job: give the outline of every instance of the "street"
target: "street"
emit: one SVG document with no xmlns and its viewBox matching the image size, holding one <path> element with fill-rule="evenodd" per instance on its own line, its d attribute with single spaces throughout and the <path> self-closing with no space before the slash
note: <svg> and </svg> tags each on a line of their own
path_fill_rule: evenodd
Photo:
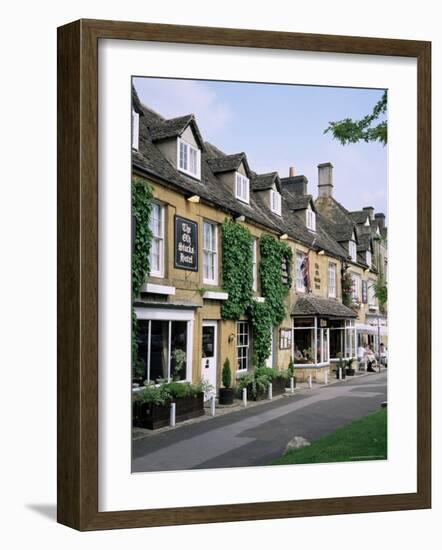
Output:
<svg viewBox="0 0 442 550">
<path fill-rule="evenodd" d="M 283 453 L 288 442 L 295 436 L 302 436 L 311 442 L 358 418 L 378 409 L 387 398 L 387 371 L 380 374 L 376 373 L 309 390 L 297 390 L 296 395 L 235 412 L 134 441 L 132 468 L 134 472 L 219 468 L 268 465 Z"/>
</svg>

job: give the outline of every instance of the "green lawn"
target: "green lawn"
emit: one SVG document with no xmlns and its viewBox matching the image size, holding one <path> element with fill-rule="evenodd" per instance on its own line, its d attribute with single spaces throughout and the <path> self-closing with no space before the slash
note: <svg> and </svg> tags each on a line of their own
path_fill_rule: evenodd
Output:
<svg viewBox="0 0 442 550">
<path fill-rule="evenodd" d="M 387 459 L 387 409 L 383 408 L 336 430 L 336 431 L 321 438 L 314 442 L 310 446 L 290 451 L 272 463 L 276 465 L 293 464 L 320 463 Z"/>
</svg>

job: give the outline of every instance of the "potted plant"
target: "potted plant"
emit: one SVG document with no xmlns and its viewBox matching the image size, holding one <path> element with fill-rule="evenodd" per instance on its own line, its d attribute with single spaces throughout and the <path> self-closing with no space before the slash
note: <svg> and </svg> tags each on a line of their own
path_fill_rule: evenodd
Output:
<svg viewBox="0 0 442 550">
<path fill-rule="evenodd" d="M 222 374 L 222 381 L 223 387 L 219 391 L 219 404 L 225 405 L 229 405 L 233 403 L 234 395 L 234 390 L 231 386 L 232 380 L 230 362 L 228 358 L 226 358 L 223 365 Z"/>
<path fill-rule="evenodd" d="M 171 355 L 173 363 L 173 380 L 176 381 L 180 380 L 181 376 L 181 373 L 184 368 L 186 361 L 187 356 L 185 352 L 178 348 L 173 350 Z"/>
<path fill-rule="evenodd" d="M 346 361 L 346 367 L 345 372 L 347 376 L 354 376 L 355 374 L 355 369 L 353 369 L 353 359 L 350 359 Z"/>
</svg>

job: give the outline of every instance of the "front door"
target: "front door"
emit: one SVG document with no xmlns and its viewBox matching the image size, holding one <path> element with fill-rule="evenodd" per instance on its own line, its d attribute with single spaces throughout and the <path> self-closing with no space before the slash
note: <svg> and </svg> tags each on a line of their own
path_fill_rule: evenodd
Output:
<svg viewBox="0 0 442 550">
<path fill-rule="evenodd" d="M 205 400 L 216 393 L 217 365 L 217 321 L 203 321 L 202 332 L 202 355 L 201 372 L 202 378 L 210 384 L 213 388 L 210 393 L 206 393 Z"/>
</svg>

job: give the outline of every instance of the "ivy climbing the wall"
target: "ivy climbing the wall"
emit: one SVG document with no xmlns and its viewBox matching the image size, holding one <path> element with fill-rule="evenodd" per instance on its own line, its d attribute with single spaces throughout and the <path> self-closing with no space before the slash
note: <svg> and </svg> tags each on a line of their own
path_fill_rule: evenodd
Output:
<svg viewBox="0 0 442 550">
<path fill-rule="evenodd" d="M 249 315 L 251 319 L 253 328 L 253 341 L 254 361 L 257 367 L 265 366 L 267 358 L 271 355 L 271 338 L 273 327 L 271 313 L 271 309 L 267 302 L 262 302 L 252 301 L 249 307 Z"/>
<path fill-rule="evenodd" d="M 244 314 L 251 303 L 253 292 L 253 266 L 252 237 L 248 229 L 241 225 L 231 220 L 226 219 L 221 226 L 222 238 L 223 287 L 226 292 L 228 292 L 229 298 L 223 303 L 221 313 L 223 319 L 237 320 Z"/>
<path fill-rule="evenodd" d="M 260 252 L 261 256 L 260 271 L 260 275 L 262 294 L 265 298 L 269 309 L 269 313 L 273 327 L 280 324 L 286 316 L 285 301 L 292 283 L 291 275 L 292 267 L 292 250 L 288 245 L 277 240 L 273 237 L 269 235 L 264 235 L 260 241 Z M 285 270 L 286 281 L 283 280 L 283 266 L 285 266 Z"/>
<path fill-rule="evenodd" d="M 150 270 L 149 259 L 152 237 L 152 233 L 149 226 L 150 215 L 151 211 L 152 191 L 149 184 L 138 178 L 134 178 L 132 182 L 132 215 L 135 221 L 135 240 L 133 244 L 132 263 L 132 299 L 135 300 L 138 296 L 145 279 L 149 274 Z M 133 374 L 134 378 L 142 377 L 144 369 L 139 360 L 138 355 L 138 345 L 137 341 L 138 333 L 138 326 L 137 319 L 133 306 L 132 308 L 132 360 Z"/>
</svg>

